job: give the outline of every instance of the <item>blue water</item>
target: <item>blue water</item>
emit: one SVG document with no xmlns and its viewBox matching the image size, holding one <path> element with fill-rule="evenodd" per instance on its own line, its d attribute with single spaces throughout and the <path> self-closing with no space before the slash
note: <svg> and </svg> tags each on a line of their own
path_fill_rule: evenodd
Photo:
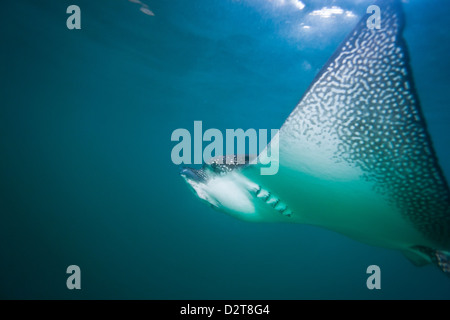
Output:
<svg viewBox="0 0 450 320">
<path fill-rule="evenodd" d="M 450 280 L 434 266 L 416 268 L 398 252 L 367 246 L 326 230 L 299 225 L 245 223 L 215 211 L 197 200 L 179 176 L 177 167 L 171 161 L 171 132 L 179 127 L 193 130 L 194 120 L 203 120 L 203 128 L 249 128 L 264 129 L 279 128 L 321 67 L 362 15 L 371 1 L 353 0 L 304 0 L 305 8 L 301 11 L 288 0 L 179 0 L 146 2 L 154 17 L 140 12 L 140 5 L 124 0 L 109 1 L 24 0 L 5 2 L 1 11 L 0 166 L 0 298 L 58 298 L 183 299 L 406 299 L 450 298 Z M 409 0 L 404 3 L 407 25 L 404 34 L 409 47 L 415 80 L 425 116 L 444 172 L 450 178 L 450 60 L 449 4 L 447 0 Z M 81 291 L 66 289 L 66 267 L 72 264 L 81 266 Z M 366 268 L 373 263 L 381 267 L 381 290 L 368 291 Z M 75 3 L 81 8 L 81 30 L 68 30 L 66 8 Z M 327 18 L 309 15 L 312 11 L 335 5 L 349 12 Z"/>
</svg>

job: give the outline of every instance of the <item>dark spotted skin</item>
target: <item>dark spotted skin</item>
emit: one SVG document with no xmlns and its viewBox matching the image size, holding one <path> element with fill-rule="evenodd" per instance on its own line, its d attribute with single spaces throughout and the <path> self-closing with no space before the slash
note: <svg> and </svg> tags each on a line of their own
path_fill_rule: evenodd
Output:
<svg viewBox="0 0 450 320">
<path fill-rule="evenodd" d="M 234 155 L 228 155 L 222 156 L 215 157 L 210 160 L 205 164 L 208 166 L 216 173 L 225 174 L 236 169 L 245 167 L 253 160 L 256 158 L 256 155 L 244 155 L 238 158 L 238 156 Z"/>
<path fill-rule="evenodd" d="M 450 204 L 449 189 L 435 154 L 422 112 L 414 84 L 406 45 L 402 35 L 404 23 L 400 1 L 389 0 L 374 2 L 381 7 L 381 29 L 369 29 L 366 24 L 369 15 L 365 16 L 323 68 L 281 129 L 280 134 L 299 140 L 303 139 L 318 145 L 322 142 L 324 134 L 334 146 L 334 159 L 347 162 L 351 166 L 360 168 L 364 172 L 363 178 L 373 182 L 376 192 L 384 195 L 390 203 L 399 209 L 403 217 L 411 222 L 419 231 L 436 245 L 436 249 L 450 250 Z"/>
</svg>

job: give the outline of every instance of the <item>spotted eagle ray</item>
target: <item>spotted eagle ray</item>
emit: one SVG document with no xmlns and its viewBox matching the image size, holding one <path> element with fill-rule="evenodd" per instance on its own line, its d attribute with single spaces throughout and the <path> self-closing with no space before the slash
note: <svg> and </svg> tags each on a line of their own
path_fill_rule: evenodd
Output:
<svg viewBox="0 0 450 320">
<path fill-rule="evenodd" d="M 380 1 L 376 2 L 381 10 L 381 29 L 371 29 L 365 24 L 370 15 L 365 16 L 343 42 L 317 75 L 281 128 L 277 136 L 256 159 L 247 158 L 246 164 L 240 165 L 235 161 L 217 161 L 223 158 L 213 158 L 200 169 L 182 168 L 181 174 L 197 196 L 219 210 L 246 221 L 302 223 L 326 228 L 367 244 L 399 250 L 416 265 L 435 264 L 448 275 L 450 274 L 450 206 L 449 189 L 431 142 L 414 84 L 406 44 L 403 38 L 404 18 L 400 1 Z M 259 170 L 270 149 L 275 150 L 274 145 L 279 147 L 279 172 L 274 175 L 261 175 Z"/>
</svg>

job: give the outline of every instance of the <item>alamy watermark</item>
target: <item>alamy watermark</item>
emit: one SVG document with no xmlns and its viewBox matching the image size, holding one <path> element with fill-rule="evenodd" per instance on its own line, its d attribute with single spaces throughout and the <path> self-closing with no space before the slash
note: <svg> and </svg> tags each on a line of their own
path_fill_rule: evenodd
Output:
<svg viewBox="0 0 450 320">
<path fill-rule="evenodd" d="M 71 15 L 67 18 L 66 23 L 66 25 L 69 30 L 80 29 L 81 29 L 81 10 L 79 6 L 75 5 L 71 5 L 67 7 L 66 13 Z"/>
<path fill-rule="evenodd" d="M 245 131 L 242 129 L 226 129 L 225 138 L 225 151 L 224 148 L 224 138 L 222 132 L 217 129 L 211 128 L 203 132 L 202 121 L 194 121 L 193 139 L 189 130 L 182 128 L 174 130 L 171 136 L 171 141 L 179 141 L 172 149 L 171 156 L 172 162 L 177 165 L 184 164 L 202 164 L 203 162 L 215 157 L 218 164 L 224 164 L 222 156 L 227 155 L 235 155 L 238 164 L 246 164 L 246 153 L 250 155 L 260 155 L 255 161 L 248 163 L 249 165 L 256 164 L 261 164 L 261 175 L 273 175 L 277 173 L 279 168 L 279 160 L 278 129 L 272 129 L 270 138 L 267 129 L 261 129 L 257 131 L 254 129 L 249 129 Z M 234 163 L 233 157 L 227 157 L 225 161 L 229 164 Z M 209 142 L 204 149 L 203 142 Z"/>
<path fill-rule="evenodd" d="M 66 273 L 71 275 L 66 279 L 66 285 L 69 290 L 71 290 L 75 289 L 80 290 L 81 288 L 81 271 L 79 266 L 77 265 L 71 265 L 67 267 L 66 272 Z"/>
<path fill-rule="evenodd" d="M 367 8 L 366 12 L 367 14 L 371 14 L 371 16 L 367 19 L 366 24 L 369 29 L 380 29 L 381 27 L 381 11 L 379 6 L 376 5 L 372 5 Z"/>
</svg>

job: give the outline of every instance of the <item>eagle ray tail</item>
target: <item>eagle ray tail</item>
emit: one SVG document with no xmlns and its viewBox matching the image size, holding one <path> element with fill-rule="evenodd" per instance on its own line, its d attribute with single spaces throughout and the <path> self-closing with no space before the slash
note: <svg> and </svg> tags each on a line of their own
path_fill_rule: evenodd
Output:
<svg viewBox="0 0 450 320">
<path fill-rule="evenodd" d="M 450 277 L 450 251 L 438 250 L 420 246 L 416 246 L 415 249 L 426 255 L 431 261 L 436 266 L 449 277 Z"/>
</svg>

